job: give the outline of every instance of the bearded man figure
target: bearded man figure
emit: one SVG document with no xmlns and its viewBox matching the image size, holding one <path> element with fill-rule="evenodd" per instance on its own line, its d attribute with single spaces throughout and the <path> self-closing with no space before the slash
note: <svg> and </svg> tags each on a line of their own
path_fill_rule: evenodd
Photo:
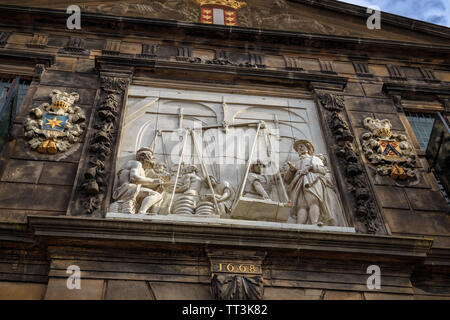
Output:
<svg viewBox="0 0 450 320">
<path fill-rule="evenodd" d="M 298 153 L 300 159 L 294 163 L 287 161 L 289 168 L 284 175 L 284 179 L 288 185 L 288 189 L 291 195 L 292 211 L 292 215 L 296 216 L 298 224 L 326 225 L 343 226 L 342 215 L 342 209 L 335 193 L 335 187 L 329 175 L 329 171 L 320 157 L 314 155 L 314 147 L 308 140 L 296 140 L 293 147 Z"/>
</svg>

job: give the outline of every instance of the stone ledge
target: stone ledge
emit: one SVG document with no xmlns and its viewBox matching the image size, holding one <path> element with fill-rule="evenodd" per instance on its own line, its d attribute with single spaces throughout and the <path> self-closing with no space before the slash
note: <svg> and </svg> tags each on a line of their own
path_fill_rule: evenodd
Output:
<svg viewBox="0 0 450 320">
<path fill-rule="evenodd" d="M 147 221 L 162 222 L 186 224 L 194 224 L 199 223 L 214 226 L 221 226 L 237 227 L 242 226 L 275 231 L 298 231 L 302 230 L 335 232 L 356 233 L 355 228 L 351 227 L 324 226 L 306 225 L 261 221 L 240 220 L 234 219 L 221 219 L 214 216 L 206 216 L 202 217 L 198 216 L 178 215 L 156 215 L 134 214 L 115 213 L 109 212 L 105 215 L 107 219 L 128 219 L 140 221 Z"/>
<path fill-rule="evenodd" d="M 231 246 L 235 248 L 258 248 L 305 252 L 323 252 L 331 254 L 350 254 L 391 257 L 396 257 L 409 260 L 426 259 L 433 242 L 432 239 L 408 237 L 373 235 L 344 232 L 299 229 L 279 228 L 256 227 L 252 225 L 226 224 L 217 224 L 212 225 L 196 221 L 161 221 L 149 220 L 141 221 L 126 219 L 110 219 L 98 218 L 30 216 L 28 220 L 35 237 L 40 238 L 54 239 L 61 243 L 66 239 L 70 241 L 80 240 L 84 242 L 114 240 L 127 241 L 132 247 L 133 243 L 158 243 L 162 245 L 169 245 L 188 244 L 205 246 Z"/>
</svg>

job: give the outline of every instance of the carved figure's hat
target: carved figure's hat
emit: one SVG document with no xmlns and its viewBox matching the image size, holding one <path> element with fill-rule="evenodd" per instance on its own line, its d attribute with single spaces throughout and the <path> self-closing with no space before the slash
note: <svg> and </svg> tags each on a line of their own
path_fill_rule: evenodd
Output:
<svg viewBox="0 0 450 320">
<path fill-rule="evenodd" d="M 314 146 L 309 141 L 305 140 L 296 140 L 294 143 L 293 148 L 295 151 L 299 151 L 298 150 L 299 145 L 306 145 L 306 146 L 308 149 L 310 155 L 313 155 L 315 150 Z"/>
</svg>

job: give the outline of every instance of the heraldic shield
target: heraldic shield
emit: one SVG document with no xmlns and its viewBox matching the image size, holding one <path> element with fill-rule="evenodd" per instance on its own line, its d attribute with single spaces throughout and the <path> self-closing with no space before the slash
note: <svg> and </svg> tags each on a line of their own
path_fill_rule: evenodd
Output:
<svg viewBox="0 0 450 320">
<path fill-rule="evenodd" d="M 32 150 L 36 150 L 40 153 L 54 154 L 67 151 L 72 145 L 76 143 L 84 131 L 85 127 L 85 114 L 79 106 L 73 106 L 79 100 L 79 94 L 74 92 L 69 94 L 58 90 L 53 90 L 50 95 L 53 104 L 43 103 L 37 108 L 32 109 L 25 124 L 25 136 L 30 139 L 28 143 Z"/>
<path fill-rule="evenodd" d="M 364 120 L 364 128 L 371 130 L 362 135 L 362 145 L 365 156 L 369 160 L 371 164 L 375 166 L 379 175 L 388 175 L 395 180 L 399 179 L 403 180 L 416 177 L 416 172 L 415 168 L 416 158 L 411 145 L 407 140 L 406 135 L 393 133 L 391 131 L 392 125 L 388 119 L 381 120 L 369 117 Z"/>
</svg>

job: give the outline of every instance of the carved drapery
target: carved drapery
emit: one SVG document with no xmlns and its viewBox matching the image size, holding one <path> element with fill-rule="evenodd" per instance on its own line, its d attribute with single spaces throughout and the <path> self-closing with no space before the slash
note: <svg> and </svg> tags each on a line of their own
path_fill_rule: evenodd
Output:
<svg viewBox="0 0 450 320">
<path fill-rule="evenodd" d="M 229 249 L 221 248 L 210 248 L 206 250 L 210 262 L 211 272 L 211 291 L 215 299 L 220 300 L 262 300 L 264 293 L 264 282 L 262 269 L 263 261 L 266 255 L 266 251 L 256 250 L 253 251 L 249 250 Z"/>
<path fill-rule="evenodd" d="M 78 190 L 81 195 L 78 200 L 77 213 L 92 215 L 92 214 L 101 215 L 101 210 L 108 191 L 108 180 L 113 170 L 113 160 L 112 154 L 116 147 L 117 134 L 122 106 L 125 92 L 129 84 L 129 78 L 107 76 L 100 77 L 101 85 L 101 99 L 97 107 L 87 152 L 86 156 L 87 162 Z"/>
<path fill-rule="evenodd" d="M 378 211 L 373 193 L 370 187 L 370 182 L 366 176 L 358 153 L 353 146 L 354 138 L 347 122 L 343 116 L 343 112 L 345 105 L 343 97 L 341 96 L 329 93 L 317 93 L 317 97 L 321 104 L 324 110 L 323 115 L 326 123 L 333 136 L 334 141 L 332 149 L 340 160 L 341 169 L 346 181 L 347 186 L 351 192 L 351 196 L 354 210 L 354 214 L 358 220 L 364 224 L 368 233 L 377 233 L 379 230 Z"/>
<path fill-rule="evenodd" d="M 250 276 L 226 274 L 215 274 L 212 278 L 211 287 L 214 298 L 218 300 L 261 300 L 264 293 L 263 276 Z"/>
</svg>

